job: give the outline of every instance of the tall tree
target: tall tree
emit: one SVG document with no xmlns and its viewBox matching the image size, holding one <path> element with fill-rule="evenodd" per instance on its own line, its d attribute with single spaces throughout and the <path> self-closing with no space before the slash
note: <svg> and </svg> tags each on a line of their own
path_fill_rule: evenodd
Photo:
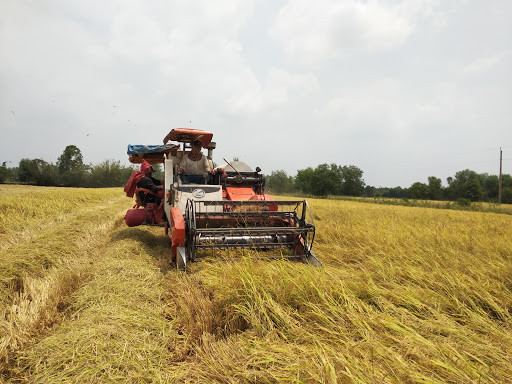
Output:
<svg viewBox="0 0 512 384">
<path fill-rule="evenodd" d="M 510 187 L 504 187 L 502 193 L 502 203 L 507 204 L 512 204 L 512 188 Z"/>
<path fill-rule="evenodd" d="M 449 185 L 448 189 L 451 199 L 465 198 L 472 201 L 476 201 L 480 200 L 483 196 L 483 190 L 479 179 L 479 175 L 475 172 L 471 170 L 467 169 L 466 170 L 460 171 L 456 173 L 454 178 Z"/>
<path fill-rule="evenodd" d="M 496 175 L 488 175 L 487 173 L 479 174 L 479 180 L 483 190 L 484 200 L 497 200 L 499 191 L 499 177 Z"/>
<path fill-rule="evenodd" d="M 304 192 L 312 194 L 316 196 L 326 196 L 330 194 L 334 195 L 340 193 L 342 178 L 341 168 L 335 164 L 321 164 L 314 169 L 310 168 L 299 170 L 295 179 L 295 182 L 298 188 Z"/>
<path fill-rule="evenodd" d="M 302 191 L 303 192 L 309 194 L 313 194 L 312 190 L 313 178 L 314 170 L 310 167 L 308 167 L 308 168 L 300 170 L 299 169 L 295 178 L 295 185 L 297 189 Z"/>
<path fill-rule="evenodd" d="M 429 195 L 429 186 L 426 184 L 419 182 L 414 182 L 409 189 L 409 194 L 411 198 L 416 199 L 427 199 Z"/>
<path fill-rule="evenodd" d="M 320 164 L 315 170 L 313 175 L 312 184 L 313 194 L 317 196 L 337 195 L 340 194 L 340 191 L 342 179 L 341 167 L 340 167 L 335 164 Z"/>
<path fill-rule="evenodd" d="M 348 166 L 343 166 L 341 169 L 342 180 L 341 187 L 341 194 L 349 196 L 362 196 L 365 191 L 365 183 L 362 177 L 364 172 L 359 168 L 353 165 Z"/>
<path fill-rule="evenodd" d="M 64 186 L 72 186 L 76 187 L 81 186 L 84 176 L 85 171 L 85 167 L 83 163 L 83 157 L 79 148 L 74 145 L 68 145 L 58 159 L 57 164 L 61 178 L 61 180 Z"/>
<path fill-rule="evenodd" d="M 7 163 L 5 160 L 0 167 L 0 183 L 3 183 L 7 181 L 10 175 L 10 171 L 8 167 L 7 169 Z"/>
<path fill-rule="evenodd" d="M 286 171 L 280 170 L 272 171 L 271 175 L 266 176 L 266 185 L 269 190 L 274 193 L 287 193 L 292 191 L 294 183 L 294 177 L 287 175 Z"/>
<path fill-rule="evenodd" d="M 431 177 L 428 177 L 428 198 L 432 200 L 440 200 L 442 197 L 442 184 L 441 179 L 438 178 L 433 176 L 429 176 Z"/>
<path fill-rule="evenodd" d="M 57 161 L 57 165 L 61 174 L 66 172 L 70 172 L 75 170 L 83 166 L 83 157 L 79 148 L 74 145 L 68 145 L 64 150 L 60 157 L 59 157 Z"/>
</svg>

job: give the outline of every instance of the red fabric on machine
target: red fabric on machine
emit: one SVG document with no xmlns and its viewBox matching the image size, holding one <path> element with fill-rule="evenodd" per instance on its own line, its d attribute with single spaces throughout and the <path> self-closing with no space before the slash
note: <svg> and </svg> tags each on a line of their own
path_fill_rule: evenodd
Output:
<svg viewBox="0 0 512 384">
<path fill-rule="evenodd" d="M 125 192 L 127 197 L 133 197 L 134 195 L 137 184 L 144 176 L 148 175 L 151 171 L 151 166 L 148 162 L 144 160 L 141 164 L 140 171 L 134 171 L 130 177 L 124 188 L 124 192 Z"/>
</svg>

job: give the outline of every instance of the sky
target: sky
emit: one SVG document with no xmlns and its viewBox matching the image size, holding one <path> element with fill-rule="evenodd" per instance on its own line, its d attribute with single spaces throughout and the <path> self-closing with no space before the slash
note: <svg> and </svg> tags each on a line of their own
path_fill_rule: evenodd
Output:
<svg viewBox="0 0 512 384">
<path fill-rule="evenodd" d="M 430 175 L 444 180 L 462 169 L 499 174 L 499 150 L 503 149 L 503 173 L 512 172 L 512 0 L 288 0 L 151 0 L 1 0 L 0 5 L 0 101 L 1 161 L 15 167 L 22 158 L 41 158 L 54 164 L 67 145 L 77 145 L 88 165 L 112 159 L 127 165 L 127 144 L 159 144 L 172 128 L 186 127 L 211 131 L 217 144 L 213 160 L 219 164 L 236 157 L 266 174 L 281 169 L 294 176 L 298 170 L 323 164 L 354 165 L 361 168 L 366 185 L 407 187 L 418 181 L 426 183 Z"/>
</svg>

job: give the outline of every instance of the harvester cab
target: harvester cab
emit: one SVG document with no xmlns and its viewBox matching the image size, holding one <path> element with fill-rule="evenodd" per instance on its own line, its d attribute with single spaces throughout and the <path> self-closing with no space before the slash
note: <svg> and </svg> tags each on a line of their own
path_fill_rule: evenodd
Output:
<svg viewBox="0 0 512 384">
<path fill-rule="evenodd" d="M 315 234 L 315 227 L 309 206 L 305 200 L 274 200 L 271 196 L 264 193 L 265 180 L 259 169 L 254 170 L 244 163 L 239 161 L 227 162 L 213 171 L 212 153 L 216 146 L 211 132 L 186 128 L 174 128 L 164 139 L 164 145 L 147 146 L 143 145 L 128 145 L 129 160 L 135 164 L 147 163 L 152 164 L 162 163 L 164 167 L 163 196 L 156 204 L 142 207 L 137 205 L 126 213 L 125 221 L 128 226 L 145 225 L 157 225 L 165 227 L 165 233 L 171 238 L 171 260 L 179 268 L 185 268 L 189 262 L 199 261 L 208 256 L 224 259 L 230 259 L 246 254 L 245 250 L 251 250 L 250 257 L 267 258 L 286 258 L 304 261 L 315 266 L 322 265 L 311 250 Z M 203 148 L 208 150 L 207 160 L 211 170 L 209 174 L 204 175 L 204 183 L 187 183 L 186 177 L 179 173 L 179 166 L 185 156 L 190 157 L 192 143 L 199 141 Z"/>
</svg>

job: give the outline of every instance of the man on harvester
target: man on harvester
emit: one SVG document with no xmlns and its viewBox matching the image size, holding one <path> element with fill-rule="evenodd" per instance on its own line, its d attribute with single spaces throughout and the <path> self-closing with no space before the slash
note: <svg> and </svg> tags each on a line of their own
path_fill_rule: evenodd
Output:
<svg viewBox="0 0 512 384">
<path fill-rule="evenodd" d="M 185 154 L 184 155 L 179 164 L 178 173 L 181 173 L 183 184 L 207 184 L 209 180 L 209 177 L 215 173 L 210 166 L 208 158 L 201 152 L 202 144 L 200 140 L 194 140 L 191 147 L 191 151 Z"/>
</svg>

